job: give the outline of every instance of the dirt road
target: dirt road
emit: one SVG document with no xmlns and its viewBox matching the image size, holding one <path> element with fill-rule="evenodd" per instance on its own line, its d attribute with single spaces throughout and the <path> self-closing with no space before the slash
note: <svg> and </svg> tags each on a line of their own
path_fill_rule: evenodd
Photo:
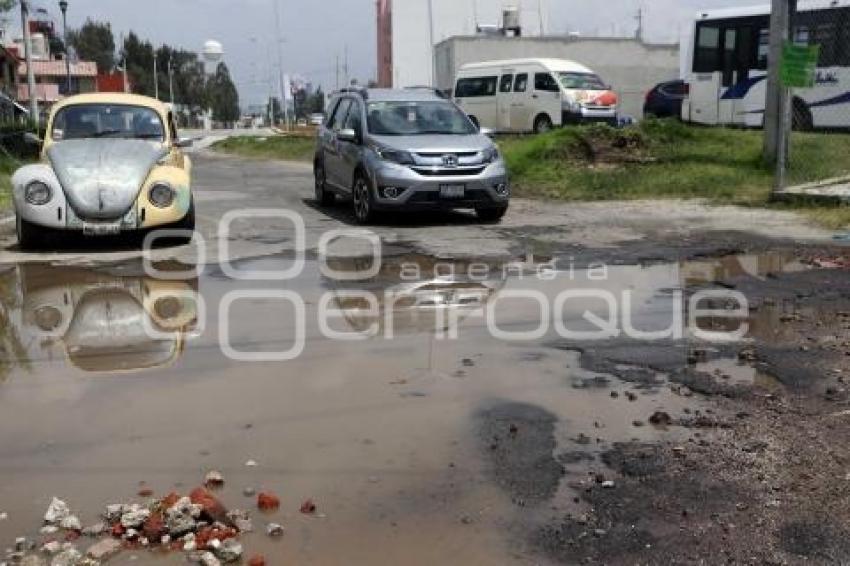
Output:
<svg viewBox="0 0 850 566">
<path fill-rule="evenodd" d="M 217 495 L 228 508 L 253 511 L 255 532 L 241 537 L 247 555 L 262 553 L 270 564 L 496 564 L 847 563 L 850 559 L 848 505 L 850 398 L 843 381 L 850 376 L 850 251 L 791 214 L 673 202 L 573 204 L 518 200 L 502 225 L 481 225 L 463 213 L 405 218 L 376 226 L 381 251 L 371 258 L 369 238 L 328 231 L 353 229 L 348 208 L 316 209 L 308 167 L 197 155 L 197 196 L 204 247 L 155 248 L 152 262 L 169 280 L 146 273 L 137 244 L 64 242 L 63 250 L 24 255 L 16 249 L 10 225 L 0 225 L 0 541 L 11 548 L 17 536 L 44 543 L 39 527 L 53 495 L 66 500 L 87 526 L 109 505 L 191 490 L 213 469 L 226 479 Z M 183 564 L 184 552 L 151 552 L 135 541 L 115 560 Z M 242 209 L 288 210 L 303 220 L 303 233 L 291 216 L 236 219 L 227 230 L 221 219 Z M 253 493 L 275 491 L 283 502 L 277 514 L 258 513 Z M 285 525 L 283 539 L 265 535 L 269 521 Z M 298 511 L 307 498 L 317 503 L 315 514 Z M 74 542 L 81 551 L 93 542 L 85 537 Z"/>
</svg>

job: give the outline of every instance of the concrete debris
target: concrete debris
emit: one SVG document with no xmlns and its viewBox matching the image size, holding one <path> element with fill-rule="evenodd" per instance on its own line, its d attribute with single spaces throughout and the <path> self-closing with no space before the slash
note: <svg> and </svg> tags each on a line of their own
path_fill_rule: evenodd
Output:
<svg viewBox="0 0 850 566">
<path fill-rule="evenodd" d="M 15 550 L 9 548 L 0 566 L 22 565 L 37 566 L 99 566 L 126 548 L 141 550 L 149 548 L 153 551 L 183 550 L 191 562 L 209 565 L 239 563 L 243 561 L 244 549 L 237 537 L 253 530 L 250 513 L 240 510 L 230 511 L 204 487 L 197 487 L 186 497 L 174 492 L 162 498 L 149 500 L 145 505 L 124 503 L 108 505 L 103 515 L 104 520 L 84 528 L 79 518 L 72 514 L 67 504 L 58 498 L 53 498 L 45 514 L 45 524 L 40 531 L 43 536 L 55 535 L 59 540 L 46 540 L 32 559 L 26 556 L 38 548 L 35 543 L 23 537 L 15 539 Z M 93 539 L 84 555 L 71 543 L 84 535 Z M 207 487 L 224 481 L 222 477 L 211 472 L 204 480 Z M 276 510 L 280 502 L 273 494 L 264 494 L 263 503 L 271 503 Z M 267 531 L 273 536 L 282 536 L 283 527 L 272 523 Z M 126 562 L 141 560 L 139 556 L 126 556 Z"/>
<path fill-rule="evenodd" d="M 70 510 L 66 502 L 54 497 L 45 513 L 44 518 L 45 523 L 50 524 L 57 524 L 70 515 Z"/>
<path fill-rule="evenodd" d="M 233 539 L 228 539 L 219 544 L 214 550 L 217 557 L 225 564 L 239 561 L 241 559 L 243 552 L 243 547 L 239 542 Z"/>
<path fill-rule="evenodd" d="M 46 543 L 42 546 L 42 551 L 47 554 L 52 556 L 58 554 L 62 550 L 62 546 L 60 542 L 53 540 L 55 541 L 50 541 Z"/>
<path fill-rule="evenodd" d="M 137 504 L 133 504 L 122 513 L 120 521 L 121 526 L 127 529 L 137 529 L 143 526 L 144 524 L 150 516 L 150 510 L 142 507 Z"/>
<path fill-rule="evenodd" d="M 58 554 L 54 556 L 51 562 L 51 566 L 78 566 L 82 558 L 81 554 L 76 548 L 71 547 L 63 550 Z"/>
<path fill-rule="evenodd" d="M 208 473 L 205 478 L 205 485 L 209 488 L 219 488 L 223 486 L 225 482 L 223 474 L 221 472 L 213 470 Z"/>
<path fill-rule="evenodd" d="M 63 529 L 74 531 L 82 531 L 82 526 L 81 522 L 79 518 L 73 515 L 70 515 L 61 520 L 60 527 Z"/>
<path fill-rule="evenodd" d="M 189 497 L 183 497 L 176 502 L 173 506 L 166 510 L 166 523 L 169 533 L 173 537 L 178 537 L 196 529 L 196 521 L 200 516 L 202 510 L 200 505 L 193 504 Z"/>
<path fill-rule="evenodd" d="M 85 536 L 92 537 L 98 537 L 102 535 L 106 530 L 106 524 L 103 522 L 99 522 L 87 527 L 82 530 L 81 534 Z"/>
<path fill-rule="evenodd" d="M 284 528 L 282 525 L 275 523 L 271 523 L 267 525 L 266 531 L 268 536 L 275 537 L 281 537 L 284 533 Z"/>
<path fill-rule="evenodd" d="M 122 543 L 116 539 L 108 538 L 98 542 L 89 547 L 86 554 L 91 558 L 100 561 L 106 561 L 120 552 L 122 548 Z"/>
</svg>

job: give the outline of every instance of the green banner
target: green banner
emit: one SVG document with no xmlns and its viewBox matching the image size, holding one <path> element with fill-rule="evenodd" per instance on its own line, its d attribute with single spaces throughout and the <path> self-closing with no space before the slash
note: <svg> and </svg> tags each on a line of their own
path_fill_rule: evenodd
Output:
<svg viewBox="0 0 850 566">
<path fill-rule="evenodd" d="M 810 88 L 814 86 L 821 45 L 799 45 L 789 42 L 784 43 L 781 68 L 781 79 L 784 86 L 791 88 Z"/>
</svg>

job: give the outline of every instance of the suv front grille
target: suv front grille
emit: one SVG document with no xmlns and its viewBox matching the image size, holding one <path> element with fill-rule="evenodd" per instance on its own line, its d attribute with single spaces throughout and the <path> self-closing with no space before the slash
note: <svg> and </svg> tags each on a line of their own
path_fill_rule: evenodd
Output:
<svg viewBox="0 0 850 566">
<path fill-rule="evenodd" d="M 484 166 L 468 167 L 446 168 L 429 167 L 413 166 L 412 169 L 419 174 L 424 176 L 435 177 L 468 176 L 475 176 L 481 174 L 485 168 Z"/>
</svg>

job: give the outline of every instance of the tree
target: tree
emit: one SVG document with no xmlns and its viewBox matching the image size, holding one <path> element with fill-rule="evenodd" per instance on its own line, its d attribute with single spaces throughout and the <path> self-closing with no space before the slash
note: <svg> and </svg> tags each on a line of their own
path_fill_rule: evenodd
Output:
<svg viewBox="0 0 850 566">
<path fill-rule="evenodd" d="M 68 42 L 76 51 L 81 60 L 96 62 L 99 72 L 106 73 L 112 72 L 115 67 L 115 51 L 116 47 L 113 33 L 109 23 L 98 22 L 88 19 L 84 25 L 78 30 L 70 30 L 68 36 Z"/>
<path fill-rule="evenodd" d="M 122 55 L 132 87 L 133 93 L 154 97 L 154 83 L 153 70 L 154 50 L 151 43 L 140 39 L 134 32 L 130 32 L 125 41 Z"/>
<path fill-rule="evenodd" d="M 209 103 L 213 114 L 213 120 L 229 125 L 239 120 L 241 114 L 239 106 L 239 101 L 238 92 L 229 72 L 227 65 L 223 62 L 218 65 L 215 74 L 209 82 L 207 90 Z"/>
<path fill-rule="evenodd" d="M 317 90 L 308 97 L 307 104 L 308 112 L 312 114 L 315 113 L 324 113 L 325 107 L 325 95 L 320 85 Z"/>
<path fill-rule="evenodd" d="M 17 0 L 0 0 L 0 12 L 8 12 L 17 5 Z"/>
</svg>

